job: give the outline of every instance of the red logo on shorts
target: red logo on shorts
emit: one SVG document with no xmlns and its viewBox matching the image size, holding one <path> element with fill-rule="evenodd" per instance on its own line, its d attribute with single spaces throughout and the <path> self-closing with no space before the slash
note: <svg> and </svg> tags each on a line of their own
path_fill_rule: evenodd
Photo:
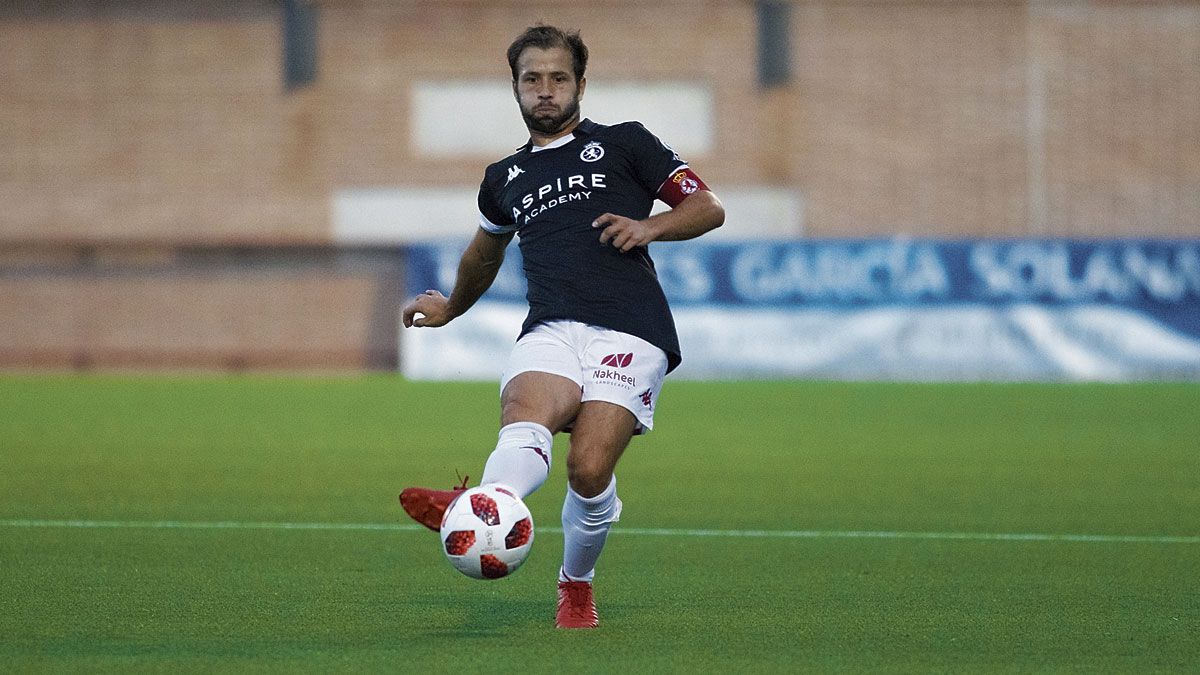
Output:
<svg viewBox="0 0 1200 675">
<path fill-rule="evenodd" d="M 648 389 L 640 395 L 641 400 L 643 404 L 647 407 L 652 407 L 652 389 Z"/>
<path fill-rule="evenodd" d="M 606 355 L 602 360 L 602 365 L 617 368 L 623 368 L 629 365 L 632 361 L 634 355 L 632 353 L 618 354 Z"/>
</svg>

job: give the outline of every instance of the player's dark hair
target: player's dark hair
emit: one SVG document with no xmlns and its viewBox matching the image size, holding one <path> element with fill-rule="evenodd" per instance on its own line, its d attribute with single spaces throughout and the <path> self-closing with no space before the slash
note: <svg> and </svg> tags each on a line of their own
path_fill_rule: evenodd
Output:
<svg viewBox="0 0 1200 675">
<path fill-rule="evenodd" d="M 578 31 L 564 31 L 556 27 L 543 24 L 539 24 L 528 28 L 512 42 L 507 51 L 507 56 L 514 83 L 518 77 L 518 59 L 525 49 L 532 47 L 547 49 L 558 47 L 566 48 L 572 54 L 574 75 L 577 83 L 583 79 L 588 59 L 588 50 Z"/>
</svg>

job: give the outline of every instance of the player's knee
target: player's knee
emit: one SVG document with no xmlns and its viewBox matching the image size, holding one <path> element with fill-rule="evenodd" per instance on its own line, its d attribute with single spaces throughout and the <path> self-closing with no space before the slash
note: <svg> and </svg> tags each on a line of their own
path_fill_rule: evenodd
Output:
<svg viewBox="0 0 1200 675">
<path fill-rule="evenodd" d="M 509 423 L 513 420 L 522 421 L 527 421 L 532 419 L 540 413 L 535 406 L 531 405 L 523 399 L 516 397 L 507 397 L 502 400 L 501 411 L 502 423 Z"/>
<path fill-rule="evenodd" d="M 577 457 L 569 456 L 567 464 L 568 481 L 572 490 L 583 497 L 588 498 L 598 495 L 606 489 L 611 481 L 612 475 L 611 469 L 603 462 L 593 457 Z"/>
</svg>

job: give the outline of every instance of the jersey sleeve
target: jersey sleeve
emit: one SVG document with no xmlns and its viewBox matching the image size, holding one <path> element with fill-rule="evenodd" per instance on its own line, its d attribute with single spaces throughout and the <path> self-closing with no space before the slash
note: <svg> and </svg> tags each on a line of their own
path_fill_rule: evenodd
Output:
<svg viewBox="0 0 1200 675">
<path fill-rule="evenodd" d="M 479 226 L 486 231 L 492 234 L 505 234 L 517 231 L 518 226 L 499 204 L 488 180 L 486 174 L 480 186 L 477 202 L 480 213 Z"/>
<path fill-rule="evenodd" d="M 639 183 L 652 195 L 657 194 L 660 188 L 677 170 L 687 167 L 687 163 L 681 159 L 676 152 L 638 122 L 631 122 L 628 126 L 628 136 L 634 164 L 634 170 Z"/>
</svg>

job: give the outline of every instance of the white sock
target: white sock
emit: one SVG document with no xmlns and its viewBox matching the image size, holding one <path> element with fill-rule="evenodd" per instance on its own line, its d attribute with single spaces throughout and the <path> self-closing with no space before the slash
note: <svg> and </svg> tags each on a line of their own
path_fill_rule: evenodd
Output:
<svg viewBox="0 0 1200 675">
<path fill-rule="evenodd" d="M 560 581 L 592 581 L 596 563 L 604 546 L 611 524 L 619 520 L 622 504 L 616 494 L 616 479 L 615 474 L 608 487 L 600 494 L 590 498 L 582 497 L 568 486 L 562 513 L 562 522 L 564 533 L 564 561 L 560 573 Z"/>
<path fill-rule="evenodd" d="M 546 480 L 550 468 L 552 444 L 552 434 L 542 425 L 531 422 L 516 422 L 500 428 L 498 444 L 487 460 L 480 485 L 499 483 L 514 489 L 522 499 L 535 491 Z"/>
</svg>

